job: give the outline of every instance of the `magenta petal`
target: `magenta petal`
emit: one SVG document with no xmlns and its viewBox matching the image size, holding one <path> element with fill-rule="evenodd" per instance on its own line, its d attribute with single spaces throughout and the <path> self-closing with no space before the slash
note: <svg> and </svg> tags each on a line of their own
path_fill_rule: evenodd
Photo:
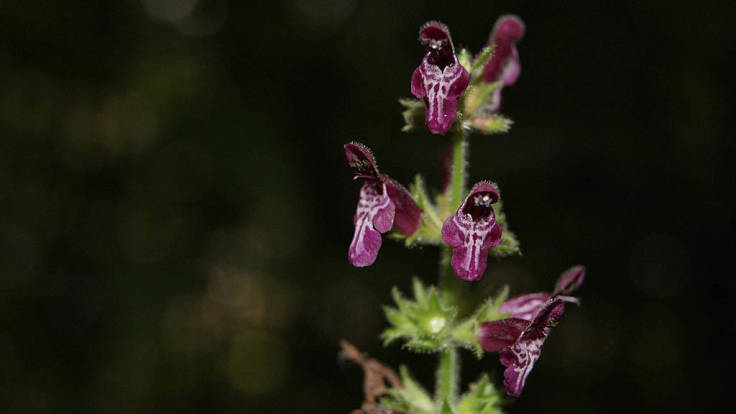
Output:
<svg viewBox="0 0 736 414">
<path fill-rule="evenodd" d="M 395 207 L 395 226 L 400 232 L 407 236 L 414 234 L 419 227 L 422 211 L 405 188 L 399 183 L 385 176 L 384 181 L 387 191 L 387 193 Z"/>
<path fill-rule="evenodd" d="M 503 88 L 514 84 L 519 78 L 521 71 L 521 67 L 518 52 L 515 43 L 523 37 L 525 30 L 524 24 L 518 17 L 509 15 L 500 17 L 494 26 L 489 43 L 495 45 L 492 57 L 486 64 L 483 69 L 483 81 L 487 83 L 501 82 L 493 92 L 487 110 L 493 113 L 497 112 L 500 108 Z"/>
<path fill-rule="evenodd" d="M 498 312 L 511 315 L 509 317 L 524 319 L 530 322 L 537 312 L 551 296 L 546 293 L 541 292 L 518 296 L 507 300 L 499 307 Z"/>
<path fill-rule="evenodd" d="M 380 184 L 373 182 L 366 182 L 361 189 L 359 200 L 354 218 L 355 232 L 349 248 L 349 261 L 356 267 L 370 266 L 375 260 L 381 245 L 381 238 L 380 234 L 389 231 L 393 225 L 395 208 L 387 193 L 385 184 Z"/>
<path fill-rule="evenodd" d="M 519 338 L 522 333 L 529 325 L 529 321 L 516 318 L 508 318 L 500 320 L 479 323 L 479 332 L 477 338 L 482 348 L 486 351 L 491 352 L 500 350 L 513 344 Z"/>
<path fill-rule="evenodd" d="M 564 303 L 569 302 L 575 302 L 573 298 L 557 296 L 544 303 L 526 329 L 514 344 L 502 350 L 500 354 L 500 361 L 507 368 L 504 372 L 504 383 L 508 395 L 517 397 L 521 394 L 529 374 L 540 355 L 541 348 L 550 332 L 550 327 L 555 327 L 564 311 Z"/>
<path fill-rule="evenodd" d="M 411 83 L 411 93 L 419 99 L 424 99 L 426 107 L 425 116 L 425 123 L 432 134 L 443 134 L 447 133 L 456 119 L 457 101 L 463 94 L 469 83 L 469 74 L 457 60 L 447 26 L 437 22 L 429 22 L 420 28 L 420 41 L 428 51 L 421 63 L 413 73 Z"/>
<path fill-rule="evenodd" d="M 503 349 L 500 354 L 500 360 L 503 365 L 507 367 L 504 371 L 504 384 L 507 394 L 514 397 L 518 397 L 521 393 L 525 385 L 528 376 L 539 357 L 546 336 L 533 339 L 527 339 L 515 343 L 510 347 Z"/>
<path fill-rule="evenodd" d="M 521 67 L 517 49 L 515 45 L 512 45 L 510 49 L 510 54 L 507 59 L 502 65 L 500 74 L 499 78 L 504 86 L 508 86 L 512 85 L 517 81 L 520 76 L 521 72 Z"/>
<path fill-rule="evenodd" d="M 412 74 L 410 90 L 413 95 L 418 99 L 423 99 L 426 95 L 422 74 L 419 67 L 417 67 Z"/>
<path fill-rule="evenodd" d="M 489 43 L 495 45 L 493 55 L 483 69 L 483 77 L 485 82 L 490 83 L 501 80 L 503 86 L 509 86 L 516 82 L 520 74 L 520 66 L 518 54 L 515 45 L 523 36 L 525 32 L 525 27 L 523 22 L 517 16 L 507 15 L 499 18 L 494 26 Z"/>
<path fill-rule="evenodd" d="M 530 338 L 528 337 L 544 336 L 549 332 L 544 330 L 556 326 L 560 318 L 564 312 L 564 307 L 565 303 L 578 303 L 577 299 L 571 297 L 561 296 L 554 296 L 542 305 L 539 310 L 530 323 L 522 338 L 525 337 Z"/>
<path fill-rule="evenodd" d="M 365 184 L 361 187 L 360 197 L 354 219 L 355 232 L 349 248 L 349 259 L 352 264 L 359 267 L 371 265 L 375 260 L 382 243 L 380 233 L 388 232 L 395 224 L 397 229 L 404 234 L 409 236 L 416 232 L 420 222 L 422 211 L 405 188 L 400 184 L 387 176 L 379 174 L 375 158 L 367 147 L 357 142 L 352 142 L 345 145 L 344 150 L 348 162 L 355 172 L 355 177 L 365 179 Z"/>
<path fill-rule="evenodd" d="M 462 96 L 469 83 L 469 73 L 458 63 L 457 59 L 453 54 L 453 63 L 442 69 L 438 66 L 429 63 L 429 53 L 416 70 L 412 78 L 412 93 L 419 99 L 424 99 L 426 105 L 425 122 L 429 130 L 434 134 L 443 134 L 447 133 L 456 119 L 457 103 L 458 98 Z M 421 87 L 417 86 L 421 79 Z M 419 80 L 415 80 L 418 76 Z"/>
<path fill-rule="evenodd" d="M 377 179 L 379 178 L 379 174 L 375 158 L 369 148 L 362 144 L 355 142 L 351 142 L 344 146 L 345 153 L 349 166 L 354 169 L 356 178 Z"/>
<path fill-rule="evenodd" d="M 445 221 L 442 228 L 442 239 L 445 243 L 454 248 L 451 264 L 457 276 L 464 280 L 472 281 L 480 279 L 486 268 L 488 250 L 499 244 L 501 237 L 501 229 L 495 219 L 495 215 L 491 204 L 498 201 L 498 191 L 496 187 L 485 181 L 475 185 L 455 214 Z"/>
<path fill-rule="evenodd" d="M 579 287 L 584 281 L 586 270 L 584 266 L 578 265 L 567 270 L 558 278 L 553 295 L 569 295 Z"/>
<path fill-rule="evenodd" d="M 513 44 L 522 38 L 525 32 L 525 26 L 522 20 L 518 16 L 512 15 L 503 15 L 498 18 L 492 31 L 492 41 L 502 45 Z"/>
</svg>

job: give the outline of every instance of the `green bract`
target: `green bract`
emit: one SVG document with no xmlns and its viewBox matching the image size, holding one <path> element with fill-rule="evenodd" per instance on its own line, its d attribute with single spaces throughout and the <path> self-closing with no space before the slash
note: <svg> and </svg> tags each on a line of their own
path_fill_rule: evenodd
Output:
<svg viewBox="0 0 736 414">
<path fill-rule="evenodd" d="M 443 306 L 435 287 L 425 288 L 418 279 L 414 277 L 413 284 L 414 300 L 404 298 L 395 286 L 392 292 L 397 308 L 385 307 L 386 317 L 392 326 L 384 331 L 381 336 L 386 345 L 400 338 L 405 340 L 404 346 L 409 349 L 420 352 L 435 352 L 452 345 L 451 340 L 451 331 L 455 320 L 456 310 Z"/>
<path fill-rule="evenodd" d="M 503 400 L 502 391 L 496 389 L 489 379 L 487 374 L 483 374 L 479 380 L 470 386 L 470 391 L 462 396 L 455 412 L 457 414 L 499 414 L 503 412 L 500 407 Z"/>
<path fill-rule="evenodd" d="M 426 390 L 411 377 L 406 366 L 401 366 L 400 370 L 400 374 L 404 387 L 402 388 L 392 388 L 388 390 L 388 397 L 381 400 L 381 406 L 401 412 L 417 414 L 433 414 L 435 410 L 435 403 Z"/>
<path fill-rule="evenodd" d="M 381 337 L 387 345 L 399 339 L 404 339 L 404 347 L 417 352 L 436 352 L 449 348 L 461 347 L 472 351 L 479 359 L 483 353 L 476 337 L 476 329 L 479 322 L 498 320 L 506 316 L 497 311 L 507 296 L 508 289 L 504 288 L 494 299 L 489 298 L 471 315 L 461 320 L 457 319 L 457 308 L 443 303 L 441 296 L 433 286 L 426 288 L 416 276 L 412 281 L 413 299 L 405 298 L 395 286 L 392 292 L 396 307 L 385 307 L 384 311 L 391 326 L 382 333 Z"/>
</svg>

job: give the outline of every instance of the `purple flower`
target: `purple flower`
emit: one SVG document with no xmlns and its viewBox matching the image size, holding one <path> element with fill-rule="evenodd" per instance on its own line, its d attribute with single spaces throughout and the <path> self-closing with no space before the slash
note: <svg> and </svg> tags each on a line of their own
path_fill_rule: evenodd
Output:
<svg viewBox="0 0 736 414">
<path fill-rule="evenodd" d="M 511 317 L 501 320 L 479 323 L 478 340 L 484 350 L 491 352 L 500 350 L 500 361 L 506 368 L 504 372 L 504 384 L 509 395 L 517 397 L 521 394 L 528 376 L 541 353 L 541 348 L 550 332 L 550 329 L 556 325 L 563 314 L 565 303 L 579 303 L 576 298 L 565 296 L 570 294 L 582 284 L 585 276 L 585 268 L 581 265 L 569 269 L 561 275 L 552 294 L 544 293 L 536 293 L 524 295 L 509 299 L 499 308 L 499 313 L 509 313 Z"/>
<path fill-rule="evenodd" d="M 499 308 L 498 312 L 506 314 L 513 318 L 519 318 L 527 320 L 531 320 L 538 309 L 548 300 L 552 297 L 562 295 L 569 295 L 582 284 L 585 276 L 585 267 L 578 265 L 566 270 L 559 278 L 552 293 L 541 292 L 522 295 L 506 300 Z"/>
<path fill-rule="evenodd" d="M 498 111 L 501 101 L 501 92 L 503 87 L 513 85 L 520 75 L 521 68 L 516 43 L 525 34 L 525 26 L 521 19 L 512 15 L 506 15 L 499 18 L 493 28 L 489 42 L 496 45 L 492 56 L 483 69 L 483 80 L 487 83 L 493 83 L 499 81 L 499 85 L 494 91 L 491 100 L 490 111 L 494 112 Z"/>
<path fill-rule="evenodd" d="M 421 210 L 411 197 L 407 190 L 399 183 L 385 175 L 379 174 L 375 158 L 367 147 L 359 143 L 352 142 L 345 145 L 345 153 L 348 163 L 355 170 L 355 178 L 364 178 L 364 183 L 360 191 L 360 196 L 354 217 L 354 234 L 349 249 L 348 259 L 355 267 L 363 267 L 371 265 L 375 261 L 382 242 L 380 234 L 389 231 L 393 226 L 402 233 L 408 236 L 414 233 L 418 228 L 421 214 Z"/>
<path fill-rule="evenodd" d="M 475 185 L 457 211 L 444 222 L 441 233 L 443 241 L 454 249 L 451 264 L 457 276 L 463 280 L 472 281 L 480 279 L 486 268 L 487 258 L 489 249 L 498 245 L 501 239 L 502 229 L 496 221 L 492 204 L 498 201 L 499 195 L 497 187 L 489 182 L 481 182 Z"/>
<path fill-rule="evenodd" d="M 448 28 L 444 24 L 432 21 L 425 24 L 420 28 L 420 41 L 427 51 L 421 63 L 413 73 L 411 81 L 411 92 L 417 99 L 423 99 L 426 105 L 425 122 L 431 133 L 443 135 L 448 132 L 456 118 L 457 100 L 464 94 L 469 82 L 469 74 L 458 61 Z"/>
</svg>

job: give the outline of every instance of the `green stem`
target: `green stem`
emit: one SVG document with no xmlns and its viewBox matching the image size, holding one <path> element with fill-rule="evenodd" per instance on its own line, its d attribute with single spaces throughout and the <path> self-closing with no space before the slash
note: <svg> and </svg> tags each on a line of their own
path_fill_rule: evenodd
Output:
<svg viewBox="0 0 736 414">
<path fill-rule="evenodd" d="M 458 352 L 456 348 L 452 347 L 441 352 L 437 375 L 436 398 L 437 413 L 441 412 L 443 402 L 446 401 L 453 407 L 457 396 L 459 365 Z"/>
<path fill-rule="evenodd" d="M 466 170 L 467 163 L 466 158 L 466 154 L 468 145 L 465 132 L 462 127 L 459 119 L 455 124 L 453 131 L 453 141 L 452 146 L 453 156 L 451 176 L 450 208 L 454 210 L 459 206 L 465 194 Z"/>
<path fill-rule="evenodd" d="M 466 135 L 459 122 L 457 122 L 453 131 L 453 142 L 452 146 L 453 156 L 451 172 L 451 187 L 448 195 L 450 208 L 453 215 L 465 196 L 466 174 L 467 140 Z M 457 387 L 460 371 L 457 348 L 451 347 L 441 352 L 439 363 L 435 396 L 440 411 L 444 400 L 453 406 L 457 397 Z M 451 265 L 452 249 L 448 246 L 444 246 L 441 253 L 439 277 L 439 283 L 442 294 L 442 299 L 445 306 L 454 306 L 459 308 L 462 304 L 460 298 L 464 289 L 461 282 L 455 275 L 454 270 Z"/>
<path fill-rule="evenodd" d="M 451 214 L 454 214 L 465 196 L 467 157 L 468 144 L 466 134 L 458 121 L 453 129 L 453 139 L 452 148 L 453 154 L 450 183 L 451 187 L 448 193 L 449 203 Z M 457 298 L 461 293 L 463 286 L 461 282 L 455 275 L 450 262 L 452 254 L 452 248 L 444 245 L 441 255 L 439 278 L 439 284 L 440 288 L 443 293 L 443 299 L 446 306 L 454 306 L 459 304 Z"/>
</svg>

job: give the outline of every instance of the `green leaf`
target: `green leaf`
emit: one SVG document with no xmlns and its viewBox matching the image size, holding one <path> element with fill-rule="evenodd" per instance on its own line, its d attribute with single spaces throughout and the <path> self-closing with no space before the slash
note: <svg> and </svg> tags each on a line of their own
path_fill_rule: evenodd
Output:
<svg viewBox="0 0 736 414">
<path fill-rule="evenodd" d="M 454 412 L 451 407 L 447 400 L 444 400 L 442 404 L 441 413 L 442 414 L 454 414 Z"/>
<path fill-rule="evenodd" d="M 508 285 L 504 285 L 502 289 L 498 293 L 494 301 L 492 308 L 493 312 L 497 314 L 499 309 L 506 300 L 508 298 L 510 289 Z M 504 318 L 507 315 L 502 314 Z"/>
<path fill-rule="evenodd" d="M 503 412 L 500 406 L 503 400 L 503 396 L 501 390 L 496 389 L 489 379 L 487 374 L 483 374 L 479 380 L 470 386 L 470 391 L 461 397 L 457 407 L 457 414 L 501 414 Z"/>
<path fill-rule="evenodd" d="M 410 186 L 410 193 L 419 206 L 428 217 L 429 220 L 439 232 L 441 229 L 443 223 L 438 215 L 437 208 L 431 201 L 430 197 L 427 194 L 426 186 L 421 175 L 417 174 L 415 177 L 414 183 Z"/>
<path fill-rule="evenodd" d="M 508 315 L 498 312 L 499 308 L 508 297 L 509 290 L 508 286 L 504 286 L 498 293 L 495 298 L 488 298 L 481 306 L 475 314 L 475 320 L 478 322 L 492 321 L 505 318 Z"/>
<path fill-rule="evenodd" d="M 400 239 L 404 239 L 407 246 L 411 246 L 415 244 L 437 245 L 441 244 L 441 232 L 442 222 L 439 217 L 436 209 L 427 193 L 426 187 L 422 175 L 416 175 L 414 182 L 410 186 L 409 190 L 412 197 L 423 211 L 418 229 L 411 236 L 406 237 L 397 232 L 395 237 L 392 232 L 392 238 Z"/>
<path fill-rule="evenodd" d="M 403 239 L 406 246 L 408 247 L 412 247 L 416 245 L 441 245 L 441 233 L 429 219 L 426 214 L 422 214 L 419 227 L 415 233 L 408 237 L 404 236 L 397 232 L 392 232 L 390 236 L 391 238 L 399 240 Z"/>
<path fill-rule="evenodd" d="M 421 414 L 434 414 L 435 408 L 434 402 L 430 396 L 423 387 L 412 378 L 405 366 L 400 366 L 400 374 L 403 385 L 403 388 L 392 388 L 388 390 L 388 397 L 380 401 L 381 406 L 403 412 Z"/>
<path fill-rule="evenodd" d="M 476 319 L 474 315 L 473 317 L 468 318 L 454 328 L 451 334 L 452 339 L 461 346 L 471 351 L 479 359 L 482 357 L 483 353 L 482 349 L 476 338 Z"/>
<path fill-rule="evenodd" d="M 413 379 L 409 373 L 408 369 L 404 366 L 400 366 L 400 373 L 404 387 L 404 395 L 414 408 L 431 413 L 434 409 L 434 402 L 425 389 Z"/>
</svg>

